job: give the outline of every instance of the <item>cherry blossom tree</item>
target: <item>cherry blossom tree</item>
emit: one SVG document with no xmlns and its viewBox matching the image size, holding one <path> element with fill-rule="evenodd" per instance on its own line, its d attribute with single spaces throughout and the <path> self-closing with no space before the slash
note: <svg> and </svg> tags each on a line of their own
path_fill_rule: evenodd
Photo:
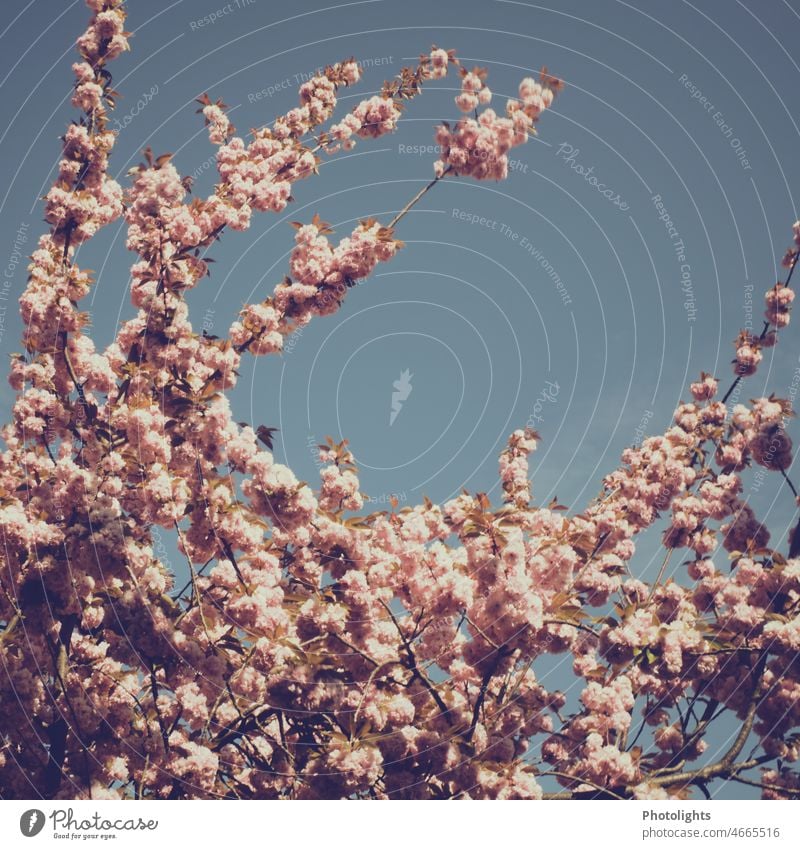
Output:
<svg viewBox="0 0 800 849">
<path fill-rule="evenodd" d="M 210 142 L 217 147 L 218 181 L 209 197 L 194 197 L 169 155 L 146 154 L 125 189 L 109 175 L 114 97 L 108 64 L 129 47 L 122 0 L 87 0 L 92 20 L 77 42 L 73 104 L 81 113 L 65 132 L 57 180 L 45 198 L 46 232 L 31 257 L 27 287 L 20 299 L 25 352 L 12 358 L 9 381 L 17 394 L 0 457 L 0 794 L 4 798 L 684 798 L 730 781 L 756 785 L 767 799 L 800 796 L 800 559 L 769 548 L 770 535 L 742 494 L 742 474 L 754 463 L 788 478 L 793 446 L 784 426 L 791 406 L 775 396 L 728 407 L 732 387 L 752 373 L 789 321 L 791 275 L 800 254 L 800 222 L 785 258 L 788 279 L 767 291 L 764 331 L 738 336 L 731 389 L 720 398 L 718 379 L 702 373 L 667 431 L 627 450 L 582 514 L 534 503 L 527 459 L 540 440 L 533 430 L 515 430 L 498 460 L 504 503 L 495 505 L 482 493 L 367 514 L 347 442 L 323 444 L 320 488 L 301 483 L 249 426 L 238 425 L 227 396 L 244 357 L 280 354 L 288 336 L 340 308 L 352 287 L 403 247 L 395 235 L 406 213 L 440 182 L 457 179 L 502 180 L 508 176 L 508 151 L 526 141 L 561 86 L 548 72 L 521 81 L 518 96 L 495 112 L 484 70 L 462 68 L 454 52 L 436 47 L 336 122 L 338 92 L 358 83 L 362 69 L 353 58 L 331 66 L 300 86 L 298 106 L 244 138 L 236 134 L 222 102 L 199 98 Z M 185 293 L 206 282 L 208 250 L 225 230 L 244 231 L 258 212 L 283 212 L 296 182 L 315 176 L 321 158 L 394 131 L 407 104 L 439 78 L 460 77 L 459 119 L 435 130 L 441 154 L 429 183 L 389 222 L 365 220 L 339 240 L 319 217 L 297 225 L 287 275 L 264 301 L 247 305 L 224 339 L 194 332 Z M 105 351 L 96 349 L 80 306 L 95 282 L 76 262 L 77 248 L 120 217 L 127 227 L 133 313 Z M 652 583 L 630 575 L 638 536 L 661 523 L 665 563 Z M 537 661 L 548 654 L 570 657 L 579 701 L 547 689 L 537 677 Z M 185 585 L 156 554 L 158 528 L 174 532 L 190 578 Z M 671 557 L 688 562 L 668 574 Z"/>
</svg>

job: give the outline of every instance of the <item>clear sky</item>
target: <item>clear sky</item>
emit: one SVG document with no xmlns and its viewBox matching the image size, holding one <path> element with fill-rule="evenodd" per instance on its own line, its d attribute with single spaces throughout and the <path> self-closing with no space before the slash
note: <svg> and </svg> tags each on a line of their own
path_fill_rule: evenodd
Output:
<svg viewBox="0 0 800 849">
<path fill-rule="evenodd" d="M 321 65 L 354 55 L 365 63 L 365 81 L 342 98 L 350 106 L 434 44 L 455 49 L 465 65 L 488 67 L 490 86 L 501 106 L 522 78 L 546 64 L 567 86 L 540 123 L 538 139 L 514 151 L 513 174 L 502 184 L 453 180 L 437 186 L 399 227 L 407 248 L 370 280 L 352 291 L 339 314 L 311 324 L 281 358 L 246 359 L 233 397 L 238 419 L 280 428 L 274 453 L 302 478 L 317 480 L 311 445 L 329 435 L 348 438 L 362 471 L 362 488 L 379 502 L 394 492 L 405 502 L 445 498 L 465 487 L 497 493 L 497 454 L 511 430 L 533 424 L 544 439 L 534 459 L 535 500 L 558 499 L 579 512 L 627 445 L 668 425 L 671 412 L 701 368 L 729 382 L 734 338 L 747 321 L 760 330 L 764 290 L 773 284 L 797 214 L 792 194 L 797 190 L 799 0 L 674 0 L 552 0 L 548 3 L 366 0 L 327 6 L 320 0 L 281 4 L 260 0 L 129 0 L 133 51 L 110 66 L 122 96 L 114 117 L 122 131 L 112 165 L 122 180 L 144 146 L 174 154 L 178 169 L 196 176 L 198 193 L 212 186 L 211 154 L 193 99 L 205 91 L 233 107 L 232 120 L 244 131 L 295 105 L 297 83 Z M 223 335 L 243 303 L 265 297 L 286 271 L 294 220 L 309 220 L 316 211 L 342 235 L 361 217 L 388 219 L 432 176 L 434 124 L 455 117 L 455 80 L 436 83 L 409 106 L 398 133 L 326 161 L 318 178 L 296 185 L 296 201 L 283 216 L 258 216 L 248 233 L 231 233 L 213 251 L 213 277 L 190 295 L 195 326 Z M 89 14 L 83 2 L 6 0 L 0 30 L 0 76 L 6 119 L 0 127 L 0 353 L 20 349 L 16 301 L 25 285 L 24 258 L 43 226 L 40 199 L 51 179 L 70 105 L 72 44 Z M 115 225 L 79 253 L 78 263 L 96 270 L 98 282 L 87 304 L 99 342 L 111 341 L 118 320 L 131 315 L 123 231 Z M 740 396 L 789 395 L 800 351 L 793 325 Z M 791 496 L 775 482 L 747 479 L 746 491 L 779 540 L 795 517 Z M 652 574 L 657 538 L 644 543 L 633 565 L 634 574 Z M 0 404 L 6 417 L 12 392 L 3 384 Z"/>
</svg>

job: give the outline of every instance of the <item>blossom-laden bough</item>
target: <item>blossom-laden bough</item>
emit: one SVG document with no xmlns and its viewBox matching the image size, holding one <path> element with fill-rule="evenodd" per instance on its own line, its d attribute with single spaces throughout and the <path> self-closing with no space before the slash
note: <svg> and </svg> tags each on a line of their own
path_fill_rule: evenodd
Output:
<svg viewBox="0 0 800 849">
<path fill-rule="evenodd" d="M 540 438 L 532 430 L 515 430 L 500 457 L 502 507 L 480 493 L 365 515 L 355 466 L 346 442 L 321 445 L 321 486 L 315 492 L 264 449 L 252 428 L 236 424 L 225 393 L 235 384 L 241 357 L 280 353 L 289 334 L 340 308 L 350 288 L 399 251 L 395 230 L 410 208 L 439 182 L 458 178 L 505 179 L 510 149 L 525 142 L 561 84 L 546 72 L 523 81 L 501 115 L 493 110 L 485 71 L 461 69 L 454 52 L 436 48 L 333 124 L 339 89 L 358 83 L 362 71 L 354 59 L 330 66 L 299 87 L 299 106 L 244 139 L 236 135 L 222 103 L 201 96 L 200 108 L 217 151 L 218 181 L 209 197 L 187 200 L 191 186 L 167 156 L 146 155 L 126 191 L 108 174 L 108 158 L 116 140 L 107 120 L 115 98 L 107 65 L 129 46 L 122 0 L 87 0 L 93 16 L 78 45 L 73 104 L 83 114 L 65 133 L 58 178 L 44 201 L 49 231 L 37 244 L 21 303 L 25 351 L 12 360 L 10 381 L 17 394 L 0 461 L 0 700 L 0 795 L 4 798 L 683 798 L 723 780 L 756 784 L 767 798 L 797 797 L 800 744 L 800 561 L 769 548 L 769 534 L 742 496 L 742 472 L 753 462 L 785 476 L 791 462 L 787 402 L 771 397 L 727 408 L 716 379 L 703 373 L 667 431 L 628 450 L 593 502 L 580 515 L 533 504 L 527 460 Z M 459 121 L 436 130 L 441 153 L 431 180 L 389 223 L 365 220 L 338 242 L 319 217 L 297 225 L 287 276 L 266 300 L 246 306 L 225 339 L 194 332 L 184 294 L 207 276 L 207 251 L 225 230 L 245 230 L 256 212 L 283 212 L 296 182 L 314 175 L 321 157 L 394 131 L 405 107 L 427 84 L 460 72 Z M 80 307 L 94 280 L 76 264 L 76 248 L 122 216 L 133 253 L 131 299 L 136 312 L 106 350 L 96 350 Z M 796 224 L 787 280 L 768 291 L 765 330 L 739 336 L 734 365 L 736 383 L 751 373 L 788 323 L 800 231 Z M 636 537 L 666 516 L 664 567 L 651 584 L 630 576 Z M 536 679 L 537 660 L 548 654 L 570 655 L 580 700 L 574 704 Z M 175 532 L 190 575 L 184 587 L 157 554 L 158 528 Z M 689 564 L 667 580 L 668 559 L 688 550 Z M 737 719 L 734 736 L 714 730 L 726 716 Z M 731 563 L 716 567 L 722 546 Z"/>
</svg>

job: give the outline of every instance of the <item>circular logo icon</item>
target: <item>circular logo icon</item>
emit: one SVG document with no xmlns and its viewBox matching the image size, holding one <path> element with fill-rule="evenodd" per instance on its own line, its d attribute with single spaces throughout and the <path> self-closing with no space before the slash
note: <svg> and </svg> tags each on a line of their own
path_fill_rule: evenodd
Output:
<svg viewBox="0 0 800 849">
<path fill-rule="evenodd" d="M 41 810 L 35 809 L 30 809 L 22 814 L 20 821 L 20 829 L 23 835 L 30 837 L 38 835 L 44 827 L 45 821 L 45 815 Z"/>
</svg>

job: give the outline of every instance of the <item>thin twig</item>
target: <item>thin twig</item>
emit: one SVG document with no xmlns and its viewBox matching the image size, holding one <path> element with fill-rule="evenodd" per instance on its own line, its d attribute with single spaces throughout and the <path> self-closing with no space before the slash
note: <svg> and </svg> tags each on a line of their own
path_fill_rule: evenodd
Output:
<svg viewBox="0 0 800 849">
<path fill-rule="evenodd" d="M 448 174 L 452 171 L 452 166 L 448 166 L 441 175 L 437 176 L 418 192 L 392 220 L 388 225 L 389 229 L 394 228 L 399 222 L 431 188 L 444 178 Z"/>
</svg>

